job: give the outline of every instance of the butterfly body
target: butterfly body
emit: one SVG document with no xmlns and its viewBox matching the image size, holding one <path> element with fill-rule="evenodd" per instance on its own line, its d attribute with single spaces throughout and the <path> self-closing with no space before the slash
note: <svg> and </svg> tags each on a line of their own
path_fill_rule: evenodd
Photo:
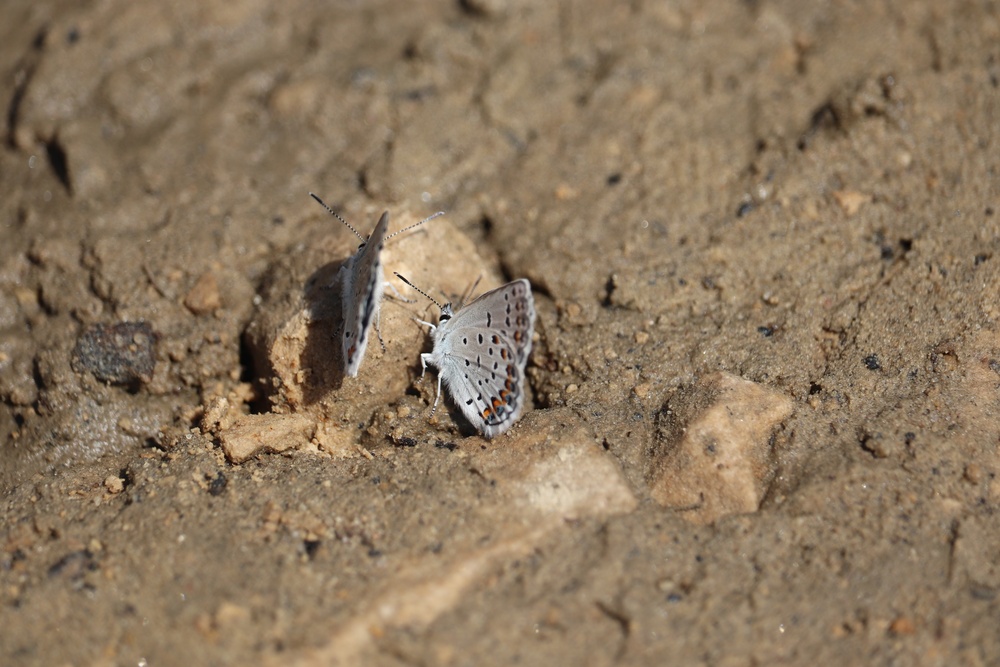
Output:
<svg viewBox="0 0 1000 667">
<path fill-rule="evenodd" d="M 372 327 L 378 335 L 378 324 L 381 302 L 386 284 L 384 280 L 381 252 L 388 239 L 417 227 L 444 214 L 440 212 L 388 235 L 389 211 L 383 213 L 367 239 L 315 194 L 309 193 L 312 198 L 353 232 L 362 242 L 355 253 L 345 261 L 338 274 L 341 286 L 341 300 L 343 324 L 340 331 L 344 375 L 356 377 L 363 360 Z"/>
<path fill-rule="evenodd" d="M 343 324 L 340 335 L 345 375 L 356 377 L 365 353 L 371 330 L 377 322 L 385 284 L 380 254 L 384 245 L 390 214 L 384 212 L 366 242 L 362 243 L 355 254 L 346 261 L 340 271 Z"/>
</svg>

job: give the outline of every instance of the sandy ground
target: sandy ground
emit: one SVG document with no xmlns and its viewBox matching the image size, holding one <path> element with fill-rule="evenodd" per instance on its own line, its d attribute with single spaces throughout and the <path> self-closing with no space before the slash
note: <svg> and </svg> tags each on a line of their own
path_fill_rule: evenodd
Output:
<svg viewBox="0 0 1000 667">
<path fill-rule="evenodd" d="M 12 2 L 0 8 L 0 56 L 6 124 L 0 163 L 0 660 L 4 665 L 552 665 L 1000 665 L 1000 10 L 994 2 L 537 2 L 494 0 L 455 2 Z M 385 349 L 373 342 L 357 378 L 343 378 L 335 335 L 341 316 L 336 272 L 359 242 L 306 195 L 315 190 L 366 235 L 384 209 L 396 230 L 441 209 L 448 215 L 387 242 L 384 263 L 435 294 L 454 299 L 480 277 L 478 292 L 521 276 L 531 279 L 538 316 L 528 373 L 529 408 L 510 433 L 484 441 L 448 403 L 432 417 L 435 375 L 418 379 L 428 334 L 412 318 L 435 320 L 435 306 L 388 297 L 381 310 Z"/>
</svg>

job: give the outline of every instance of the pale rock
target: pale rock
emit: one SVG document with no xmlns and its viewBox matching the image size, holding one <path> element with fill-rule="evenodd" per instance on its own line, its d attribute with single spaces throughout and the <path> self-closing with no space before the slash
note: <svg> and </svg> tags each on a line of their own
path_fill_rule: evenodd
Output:
<svg viewBox="0 0 1000 667">
<path fill-rule="evenodd" d="M 116 475 L 110 475 L 104 479 L 103 483 L 107 491 L 112 494 L 116 494 L 121 493 L 124 489 L 124 481 Z"/>
<path fill-rule="evenodd" d="M 753 512 L 757 510 L 773 473 L 773 461 L 770 440 L 772 432 L 792 414 L 793 404 L 789 396 L 727 373 L 715 373 L 670 400 L 667 423 L 661 425 L 661 447 L 650 476 L 650 494 L 662 506 L 683 510 L 680 515 L 695 523 L 711 523 L 727 515 Z"/>
<path fill-rule="evenodd" d="M 547 454 L 533 463 L 522 479 L 514 483 L 514 501 L 527 509 L 563 520 L 571 520 L 587 517 L 601 517 L 629 513 L 637 507 L 637 500 L 626 482 L 618 463 L 581 426 L 570 429 L 555 429 L 547 433 L 541 431 L 541 438 L 535 433 L 541 430 L 534 428 L 527 439 L 538 441 L 533 445 Z"/>
<path fill-rule="evenodd" d="M 832 193 L 834 199 L 848 217 L 854 216 L 860 209 L 862 205 L 871 201 L 871 195 L 856 191 L 848 190 L 839 190 Z"/>
<path fill-rule="evenodd" d="M 184 304 L 194 315 L 203 315 L 210 314 L 222 307 L 222 303 L 218 281 L 213 272 L 209 271 L 202 274 L 184 298 Z"/>
<path fill-rule="evenodd" d="M 219 441 L 226 456 L 232 463 L 242 463 L 256 454 L 264 451 L 279 452 L 307 445 L 311 440 L 316 427 L 312 419 L 303 414 L 249 414 L 240 418 L 229 428 L 219 433 Z"/>
</svg>

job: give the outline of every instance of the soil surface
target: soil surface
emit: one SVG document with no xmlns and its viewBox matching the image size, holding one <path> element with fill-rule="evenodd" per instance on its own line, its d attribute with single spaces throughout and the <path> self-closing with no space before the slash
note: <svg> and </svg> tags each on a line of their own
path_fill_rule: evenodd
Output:
<svg viewBox="0 0 1000 667">
<path fill-rule="evenodd" d="M 136 2 L 8 1 L 0 10 L 0 64 L 5 122 L 0 171 L 0 660 L 2 665 L 521 665 L 1000 664 L 1000 9 L 995 2 L 600 1 Z M 396 270 L 442 302 L 528 277 L 537 309 L 524 415 L 507 434 L 482 439 L 447 398 L 432 415 L 437 376 L 420 365 L 438 309 L 394 277 Z M 441 210 L 447 214 L 387 241 L 382 258 L 388 280 L 379 329 L 355 378 L 343 377 L 339 269 L 360 241 L 307 196 L 315 191 L 366 237 L 385 209 L 393 232 Z"/>
</svg>

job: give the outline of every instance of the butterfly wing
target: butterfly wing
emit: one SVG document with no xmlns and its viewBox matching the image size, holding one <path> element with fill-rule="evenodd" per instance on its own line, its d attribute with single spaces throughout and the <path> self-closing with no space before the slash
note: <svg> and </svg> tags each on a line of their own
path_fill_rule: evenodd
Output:
<svg viewBox="0 0 1000 667">
<path fill-rule="evenodd" d="M 485 293 L 439 326 L 435 333 L 435 345 L 432 357 L 453 400 L 468 420 L 489 439 L 508 429 L 520 416 L 525 398 L 525 367 L 531 349 L 535 312 L 529 281 L 522 279 Z"/>
<path fill-rule="evenodd" d="M 346 272 L 342 285 L 343 325 L 341 336 L 345 375 L 356 377 L 366 349 L 372 326 L 376 320 L 384 288 L 383 270 L 380 257 L 388 227 L 389 215 L 387 210 L 382 215 L 368 239 L 358 250 L 345 266 Z"/>
</svg>

